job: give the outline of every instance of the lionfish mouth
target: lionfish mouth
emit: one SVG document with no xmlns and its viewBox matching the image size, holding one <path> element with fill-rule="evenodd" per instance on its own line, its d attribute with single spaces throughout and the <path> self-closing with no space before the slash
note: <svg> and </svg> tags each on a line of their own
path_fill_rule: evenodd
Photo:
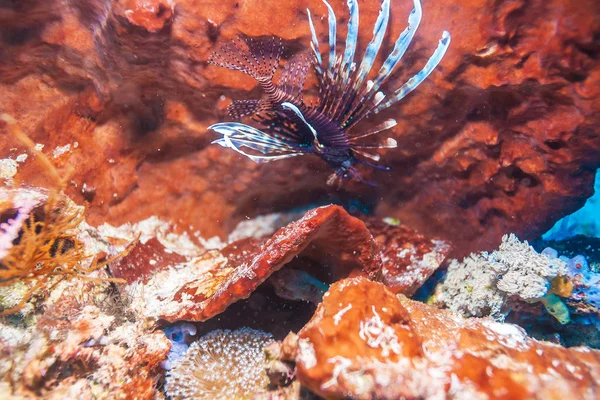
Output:
<svg viewBox="0 0 600 400">
<path fill-rule="evenodd" d="M 350 16 L 344 50 L 338 54 L 336 46 L 336 17 L 329 3 L 323 0 L 328 10 L 329 37 L 327 63 L 323 59 L 309 8 L 307 12 L 311 38 L 311 57 L 300 54 L 291 58 L 276 84 L 273 80 L 283 52 L 281 40 L 274 38 L 240 38 L 224 45 L 210 57 L 209 63 L 246 73 L 256 79 L 266 94 L 265 98 L 252 100 L 236 100 L 228 108 L 229 115 L 236 120 L 249 116 L 259 125 L 260 129 L 238 122 L 224 122 L 208 127 L 222 136 L 213 142 L 233 150 L 258 163 L 273 161 L 308 154 L 316 154 L 334 168 L 334 174 L 328 180 L 328 184 L 345 179 L 363 180 L 354 167 L 357 163 L 380 169 L 389 169 L 377 164 L 381 156 L 373 150 L 396 147 L 396 141 L 390 137 L 376 144 L 365 144 L 362 140 L 394 127 L 397 121 L 388 119 L 366 131 L 354 133 L 353 129 L 363 119 L 384 110 L 405 97 L 421 84 L 439 64 L 450 44 L 450 33 L 444 31 L 437 47 L 422 69 L 399 88 L 387 95 L 380 90 L 404 55 L 414 36 L 422 18 L 421 0 L 414 0 L 414 8 L 408 18 L 408 25 L 395 42 L 394 47 L 372 80 L 367 79 L 383 41 L 389 20 L 391 0 L 383 0 L 378 18 L 374 26 L 373 35 L 360 62 L 354 62 L 358 38 L 359 10 L 356 0 L 347 0 Z M 310 66 L 315 70 L 319 86 L 318 106 L 304 104 L 302 95 L 304 83 Z"/>
</svg>

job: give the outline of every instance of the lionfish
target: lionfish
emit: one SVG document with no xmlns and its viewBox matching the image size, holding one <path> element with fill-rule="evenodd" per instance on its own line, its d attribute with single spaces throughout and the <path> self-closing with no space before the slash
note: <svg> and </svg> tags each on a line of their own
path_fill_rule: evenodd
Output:
<svg viewBox="0 0 600 400">
<path fill-rule="evenodd" d="M 336 17 L 329 3 L 323 0 L 328 10 L 329 44 L 328 61 L 326 65 L 320 53 L 319 43 L 309 9 L 307 9 L 309 25 L 312 37 L 310 58 L 301 54 L 292 58 L 275 84 L 273 80 L 284 50 L 281 41 L 275 38 L 239 38 L 225 45 L 210 57 L 209 63 L 245 73 L 256 79 L 267 96 L 263 99 L 234 101 L 228 108 L 229 115 L 236 120 L 249 115 L 263 130 L 238 122 L 224 122 L 208 127 L 223 136 L 214 142 L 233 150 L 259 163 L 315 153 L 335 170 L 326 182 L 330 185 L 349 179 L 372 184 L 363 180 L 355 168 L 357 163 L 384 170 L 391 168 L 376 164 L 381 158 L 374 150 L 397 147 L 396 140 L 389 138 L 376 144 L 360 142 L 364 139 L 396 126 L 395 119 L 387 119 L 369 130 L 354 133 L 353 128 L 362 120 L 387 108 L 402 99 L 424 81 L 440 62 L 450 44 L 450 33 L 444 31 L 437 47 L 423 68 L 393 93 L 386 95 L 380 89 L 403 56 L 415 34 L 422 17 L 421 0 L 414 0 L 414 8 L 408 18 L 408 25 L 398 38 L 393 49 L 373 79 L 367 79 L 385 35 L 390 13 L 390 0 L 383 0 L 373 31 L 373 38 L 369 43 L 359 65 L 354 59 L 358 37 L 359 9 L 356 0 L 347 0 L 350 16 L 344 52 L 338 54 L 336 46 Z M 318 105 L 306 104 L 303 100 L 303 86 L 311 63 L 318 79 Z"/>
</svg>

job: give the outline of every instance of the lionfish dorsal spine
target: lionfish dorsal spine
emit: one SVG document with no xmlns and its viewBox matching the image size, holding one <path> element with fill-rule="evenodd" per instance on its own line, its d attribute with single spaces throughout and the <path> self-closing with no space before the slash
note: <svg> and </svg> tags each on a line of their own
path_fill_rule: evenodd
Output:
<svg viewBox="0 0 600 400">
<path fill-rule="evenodd" d="M 390 11 L 390 0 L 383 0 L 380 11 L 373 30 L 373 38 L 368 45 L 358 71 L 358 76 L 354 87 L 357 91 L 363 83 L 365 78 L 370 71 L 383 41 L 387 27 Z"/>
<path fill-rule="evenodd" d="M 337 20 L 333 9 L 329 3 L 325 0 L 323 1 L 328 10 L 328 15 L 329 37 L 329 48 L 328 73 L 333 73 L 335 63 L 336 55 L 336 43 L 337 39 L 336 34 L 336 26 Z"/>
<path fill-rule="evenodd" d="M 382 93 L 378 91 L 381 86 L 390 76 L 397 64 L 402 58 L 413 39 L 422 17 L 422 8 L 419 0 L 413 0 L 414 7 L 409 16 L 407 26 L 399 36 L 395 43 L 393 51 L 388 56 L 379 70 L 377 75 L 370 83 L 360 97 L 360 100 L 351 111 L 348 112 L 347 117 L 342 123 L 342 127 L 351 127 L 350 123 L 355 120 L 359 121 L 368 115 L 367 114 L 383 100 L 383 97 L 377 95 Z M 376 100 L 369 107 L 369 103 L 372 99 Z"/>
<path fill-rule="evenodd" d="M 385 61 L 379 71 L 377 77 L 373 80 L 374 84 L 372 90 L 378 90 L 379 88 L 391 74 L 397 64 L 402 58 L 409 46 L 420 24 L 422 16 L 422 8 L 419 0 L 414 0 L 414 7 L 409 16 L 407 26 L 395 42 L 394 48 Z"/>
<path fill-rule="evenodd" d="M 448 31 L 444 31 L 436 49 L 421 71 L 408 80 L 405 84 L 398 89 L 383 103 L 374 108 L 372 112 L 377 113 L 382 110 L 387 108 L 403 98 L 421 84 L 431 73 L 437 66 L 445 54 L 451 41 L 450 35 Z"/>
<path fill-rule="evenodd" d="M 315 61 L 314 64 L 316 71 L 319 76 L 322 76 L 323 72 L 322 60 L 319 46 L 319 42 L 314 26 L 311 15 L 310 11 L 307 7 L 307 12 L 310 29 L 312 38 L 311 43 L 311 47 Z"/>
<path fill-rule="evenodd" d="M 353 61 L 358 39 L 359 17 L 359 9 L 356 0 L 348 0 L 347 3 L 349 9 L 350 15 L 348 23 L 348 30 L 342 64 L 342 68 L 344 72 L 344 83 L 347 84 L 351 71 Z"/>
</svg>

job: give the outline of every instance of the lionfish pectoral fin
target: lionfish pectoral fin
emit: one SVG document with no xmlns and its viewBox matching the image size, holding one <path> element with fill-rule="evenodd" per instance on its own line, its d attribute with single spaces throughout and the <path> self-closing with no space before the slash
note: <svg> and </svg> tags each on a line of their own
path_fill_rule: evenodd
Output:
<svg viewBox="0 0 600 400">
<path fill-rule="evenodd" d="M 269 106 L 268 102 L 264 100 L 235 100 L 227 107 L 227 111 L 230 116 L 234 119 L 238 120 L 245 116 L 252 115 L 259 113 L 259 112 L 267 110 Z"/>
<path fill-rule="evenodd" d="M 432 72 L 438 65 L 448 49 L 451 39 L 450 32 L 444 31 L 436 49 L 421 71 L 407 81 L 403 86 L 398 89 L 383 103 L 378 105 L 373 111 L 373 113 L 377 113 L 382 110 L 387 108 L 403 98 L 420 85 Z"/>
<path fill-rule="evenodd" d="M 208 63 L 211 64 L 243 72 L 258 80 L 265 79 L 272 79 L 279 64 L 283 51 L 281 39 L 273 37 L 267 38 L 258 38 L 242 37 L 227 43 L 209 57 Z"/>
<path fill-rule="evenodd" d="M 241 154 L 255 162 L 260 163 L 278 160 L 305 154 L 300 147 L 290 141 L 271 136 L 267 133 L 253 127 L 244 124 L 232 122 L 214 124 L 208 128 L 222 135 L 222 137 L 212 142 L 233 150 Z M 251 149 L 254 153 L 249 152 L 241 148 Z"/>
<path fill-rule="evenodd" d="M 304 85 L 310 65 L 310 61 L 306 54 L 301 53 L 293 56 L 288 62 L 279 79 L 278 88 L 299 102 L 302 102 L 302 94 Z"/>
</svg>

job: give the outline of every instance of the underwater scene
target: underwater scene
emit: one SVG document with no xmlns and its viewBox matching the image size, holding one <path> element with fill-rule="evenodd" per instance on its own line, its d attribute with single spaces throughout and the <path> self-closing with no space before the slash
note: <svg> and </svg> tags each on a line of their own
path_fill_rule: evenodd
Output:
<svg viewBox="0 0 600 400">
<path fill-rule="evenodd" d="M 310 399 L 437 400 L 600 399 L 600 0 L 0 0 L 0 399 L 291 400 Z"/>
</svg>

